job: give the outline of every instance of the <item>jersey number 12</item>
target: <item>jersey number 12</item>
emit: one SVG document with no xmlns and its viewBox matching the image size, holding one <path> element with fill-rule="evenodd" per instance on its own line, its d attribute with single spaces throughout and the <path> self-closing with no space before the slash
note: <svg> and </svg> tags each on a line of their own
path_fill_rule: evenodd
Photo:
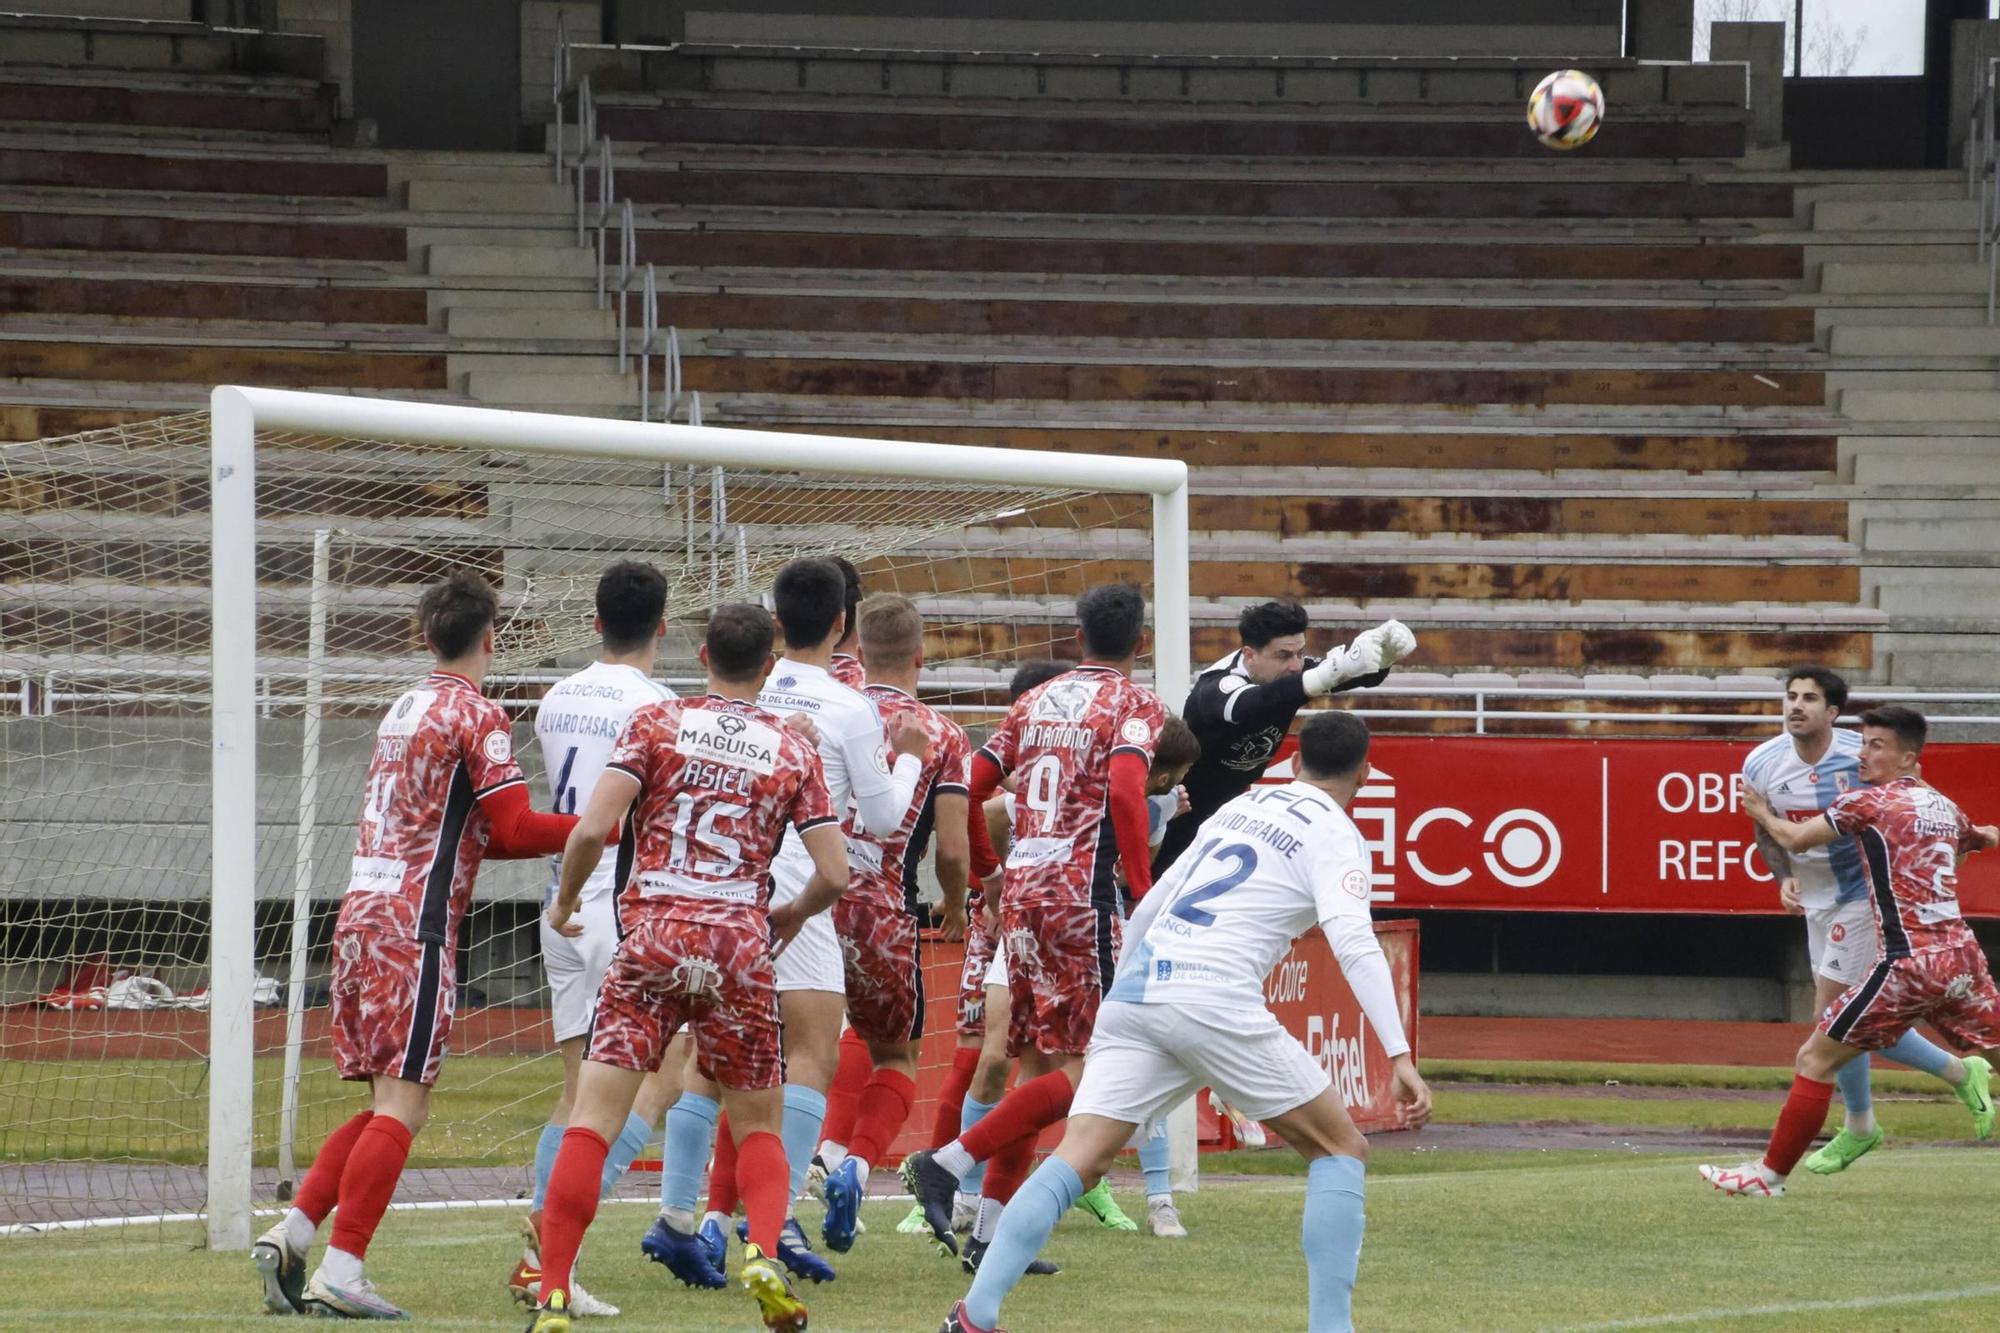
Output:
<svg viewBox="0 0 2000 1333">
<path fill-rule="evenodd" d="M 1214 861 L 1232 863 L 1231 868 L 1176 896 L 1168 908 L 1169 914 L 1200 928 L 1212 925 L 1216 919 L 1214 914 L 1200 906 L 1225 894 L 1242 883 L 1254 873 L 1258 862 L 1257 850 L 1249 844 L 1236 843 L 1217 849 L 1220 838 L 1213 838 L 1196 855 L 1196 865 L 1209 861 L 1212 853 Z"/>
</svg>

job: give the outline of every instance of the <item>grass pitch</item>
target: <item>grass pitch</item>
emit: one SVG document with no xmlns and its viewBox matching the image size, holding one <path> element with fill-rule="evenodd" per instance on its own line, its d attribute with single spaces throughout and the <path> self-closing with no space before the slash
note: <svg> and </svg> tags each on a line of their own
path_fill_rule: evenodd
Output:
<svg viewBox="0 0 2000 1333">
<path fill-rule="evenodd" d="M 1439 1084 L 1440 1122 L 1514 1127 L 1528 1136 L 1543 1122 L 1623 1127 L 1666 1152 L 1435 1149 L 1421 1136 L 1382 1136 L 1369 1175 L 1369 1225 L 1355 1310 L 1363 1330 L 1825 1329 L 1969 1329 L 1985 1327 L 2000 1289 L 1983 1220 L 2000 1183 L 2000 1157 L 1985 1147 L 1931 1146 L 1967 1135 L 1964 1111 L 1917 1076 L 1879 1076 L 1877 1109 L 1892 1142 L 1840 1178 L 1796 1177 L 1788 1197 L 1771 1202 L 1722 1198 L 1696 1180 L 1693 1156 L 1671 1151 L 1674 1134 L 1768 1128 L 1789 1075 L 1782 1071 L 1436 1064 L 1427 1071 Z M 1007 1325 L 1021 1333 L 1132 1328 L 1196 1331 L 1303 1329 L 1305 1274 L 1297 1240 L 1305 1186 L 1297 1158 L 1282 1150 L 1209 1156 L 1203 1190 L 1181 1198 L 1193 1238 L 1183 1243 L 1101 1231 L 1085 1216 L 1067 1218 L 1047 1252 L 1066 1267 L 1058 1278 L 1024 1282 L 1007 1308 Z M 259 1288 L 244 1256 L 206 1254 L 196 1226 L 157 1226 L 0 1239 L 0 1262 L 16 1320 L 74 1330 L 257 1325 Z M 436 1327 L 518 1328 L 524 1323 L 502 1290 L 523 1207 L 391 1213 L 368 1261 L 384 1292 Z M 864 1211 L 871 1230 L 841 1262 L 839 1282 L 804 1292 L 821 1333 L 931 1332 L 968 1280 L 927 1245 L 893 1231 L 908 1204 L 878 1201 Z M 636 1240 L 652 1216 L 644 1204 L 607 1204 L 586 1245 L 585 1282 L 627 1312 L 602 1330 L 756 1330 L 754 1307 L 743 1292 L 689 1293 L 640 1256 Z M 420 1137 L 418 1158 L 432 1165 L 519 1161 L 543 1103 L 503 1070 L 469 1061 L 458 1071 L 476 1132 Z M 452 1089 L 443 1089 L 432 1130 L 452 1123 Z M 816 1230 L 818 1207 L 806 1204 L 800 1214 Z M 1139 1217 L 1140 1200 L 1124 1189 L 1126 1208 Z"/>
<path fill-rule="evenodd" d="M 1514 1166 L 1484 1154 L 1460 1168 L 1427 1159 L 1421 1170 L 1371 1174 L 1368 1235 L 1357 1296 L 1357 1327 L 1369 1330 L 1569 1330 L 1669 1327 L 1823 1330 L 1983 1328 L 1999 1289 L 1981 1219 L 2000 1184 L 2000 1158 L 1981 1150 L 1929 1148 L 1879 1153 L 1840 1179 L 1802 1179 L 1783 1201 L 1728 1200 L 1699 1185 L 1689 1159 L 1566 1160 Z M 1183 1243 L 1101 1231 L 1086 1218 L 1067 1218 L 1047 1251 L 1066 1266 L 1057 1278 L 1024 1281 L 1007 1311 L 1014 1330 L 1272 1330 L 1304 1328 L 1304 1269 L 1297 1245 L 1304 1180 L 1277 1175 L 1214 1185 L 1182 1200 L 1193 1238 Z M 244 1327 L 258 1323 L 256 1281 L 244 1256 L 201 1253 L 192 1227 L 160 1232 L 57 1235 L 0 1242 L 14 1315 L 69 1330 L 178 1326 Z M 500 1285 L 514 1257 L 516 1209 L 390 1215 L 370 1252 L 370 1269 L 383 1290 L 435 1327 L 519 1327 Z M 815 1330 L 930 1332 L 967 1280 L 928 1246 L 893 1231 L 907 1205 L 879 1202 L 864 1212 L 871 1230 L 844 1261 L 838 1283 L 807 1292 Z M 760 1326 L 743 1292 L 693 1293 L 673 1285 L 636 1250 L 650 1208 L 609 1204 L 592 1230 L 584 1272 L 591 1289 L 626 1309 L 607 1330 L 752 1330 Z"/>
</svg>

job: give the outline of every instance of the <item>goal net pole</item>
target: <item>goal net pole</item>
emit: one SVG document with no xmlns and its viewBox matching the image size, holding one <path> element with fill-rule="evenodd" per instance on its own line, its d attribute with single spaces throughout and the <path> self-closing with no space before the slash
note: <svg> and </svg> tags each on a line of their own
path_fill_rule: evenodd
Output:
<svg viewBox="0 0 2000 1333">
<path fill-rule="evenodd" d="M 1127 458 L 612 420 L 221 385 L 211 392 L 211 580 L 212 756 L 208 1238 L 211 1249 L 245 1251 L 251 1238 L 257 806 L 256 437 L 259 431 L 289 431 L 415 445 L 695 466 L 769 469 L 783 473 L 1049 487 L 1151 496 L 1155 689 L 1171 707 L 1186 696 L 1191 677 L 1187 468 L 1178 460 Z M 1192 1109 L 1183 1107 L 1173 1134 L 1177 1177 L 1191 1183 L 1194 1145 Z"/>
</svg>

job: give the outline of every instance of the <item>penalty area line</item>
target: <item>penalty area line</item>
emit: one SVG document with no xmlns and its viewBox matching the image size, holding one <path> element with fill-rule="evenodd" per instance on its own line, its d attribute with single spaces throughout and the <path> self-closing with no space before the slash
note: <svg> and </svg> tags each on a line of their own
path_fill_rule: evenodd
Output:
<svg viewBox="0 0 2000 1333">
<path fill-rule="evenodd" d="M 1965 1301 L 2000 1295 L 2000 1283 L 1955 1289 L 1730 1307 L 1561 1326 L 1559 1333 L 1597 1333 L 1601 1330 L 1641 1329 L 1682 1325 L 1711 1325 L 1721 1321 L 1807 1313 L 1859 1311 L 1913 1305 Z"/>
</svg>

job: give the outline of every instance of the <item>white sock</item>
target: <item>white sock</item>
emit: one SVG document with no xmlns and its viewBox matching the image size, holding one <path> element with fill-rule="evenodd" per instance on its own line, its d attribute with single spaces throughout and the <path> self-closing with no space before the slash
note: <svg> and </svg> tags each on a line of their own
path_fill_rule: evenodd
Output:
<svg viewBox="0 0 2000 1333">
<path fill-rule="evenodd" d="M 933 1155 L 933 1160 L 941 1167 L 954 1176 L 962 1179 L 974 1166 L 974 1160 L 957 1139 L 938 1150 Z"/>
<path fill-rule="evenodd" d="M 1863 1112 L 1847 1112 L 1845 1126 L 1849 1133 L 1859 1138 L 1868 1138 L 1876 1132 L 1876 1119 L 1871 1109 Z"/>
<path fill-rule="evenodd" d="M 954 1193 L 954 1211 L 976 1209 L 980 1196 L 960 1190 Z"/>
<path fill-rule="evenodd" d="M 1004 1208 L 1003 1204 L 993 1199 L 982 1197 L 979 1202 L 978 1211 L 972 1231 L 973 1239 L 985 1243 L 990 1243 L 998 1227 Z"/>
<path fill-rule="evenodd" d="M 338 1248 L 329 1247 L 322 1258 L 320 1271 L 325 1281 L 335 1286 L 351 1286 L 362 1277 L 363 1263 L 361 1258 Z"/>
<path fill-rule="evenodd" d="M 817 1153 L 829 1175 L 838 1168 L 848 1155 L 846 1147 L 828 1140 L 821 1143 Z"/>
<path fill-rule="evenodd" d="M 861 1191 L 865 1194 L 870 1179 L 871 1169 L 870 1164 L 865 1160 L 856 1156 L 852 1159 L 856 1164 L 859 1184 Z"/>
<path fill-rule="evenodd" d="M 662 1209 L 660 1215 L 673 1230 L 686 1234 L 691 1234 L 696 1230 L 692 1211 L 684 1208 L 670 1207 Z"/>
<path fill-rule="evenodd" d="M 302 1253 L 309 1249 L 316 1235 L 317 1227 L 302 1211 L 294 1207 L 288 1210 L 281 1223 L 286 1242 L 292 1250 Z"/>
<path fill-rule="evenodd" d="M 711 1209 L 703 1215 L 702 1224 L 706 1225 L 711 1220 L 721 1227 L 726 1235 L 730 1218 L 725 1214 Z"/>
</svg>

